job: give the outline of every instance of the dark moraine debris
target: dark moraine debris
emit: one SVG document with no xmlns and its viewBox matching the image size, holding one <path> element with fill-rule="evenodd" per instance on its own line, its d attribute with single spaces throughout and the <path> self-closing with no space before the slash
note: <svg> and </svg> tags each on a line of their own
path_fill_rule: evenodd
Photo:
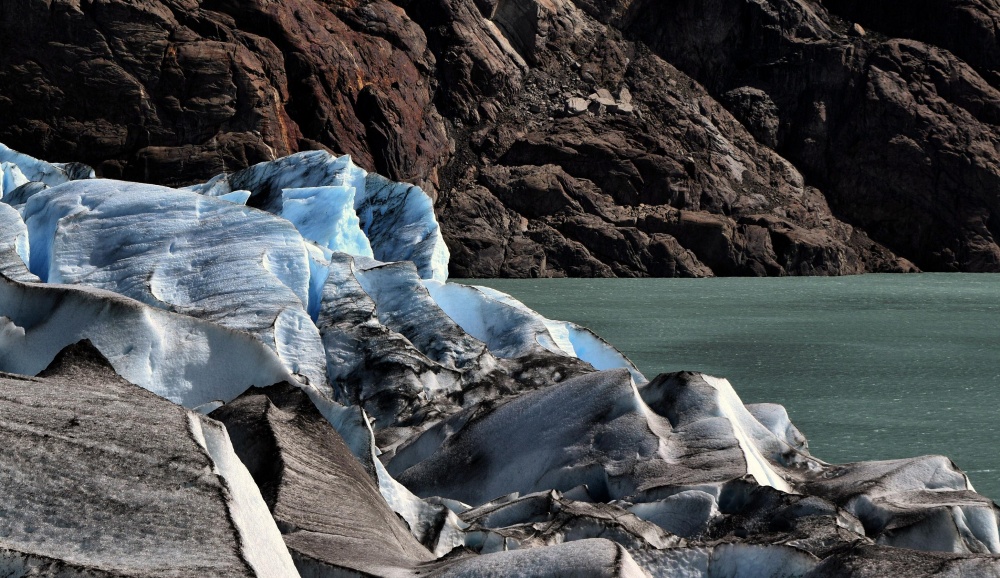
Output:
<svg viewBox="0 0 1000 578">
<path fill-rule="evenodd" d="M 273 578 L 295 576 L 295 569 L 255 485 L 233 453 L 222 424 L 189 411 L 121 379 L 88 341 L 63 350 L 47 369 L 35 378 L 0 373 L 0 576 L 19 578 L 26 576 L 150 577 L 201 576 Z"/>
<path fill-rule="evenodd" d="M 252 388 L 235 400 L 212 412 L 211 416 L 223 422 L 229 430 L 235 450 L 256 481 L 300 570 L 305 574 L 312 572 L 331 572 L 338 569 L 380 576 L 398 573 L 419 563 L 434 559 L 433 555 L 415 539 L 406 525 L 389 507 L 379 493 L 377 484 L 357 460 L 339 435 L 322 416 L 302 390 L 288 384 L 279 384 L 262 389 Z"/>
<path fill-rule="evenodd" d="M 597 538 L 565 543 L 549 547 L 507 551 L 487 554 L 474 558 L 463 558 L 453 561 L 448 561 L 446 566 L 440 563 L 427 565 L 432 571 L 427 575 L 433 578 L 460 578 L 484 576 L 506 577 L 521 576 L 533 576 L 541 578 L 558 578 L 564 576 L 571 576 L 583 578 L 641 578 L 647 575 L 629 555 L 625 548 L 610 540 Z"/>
</svg>

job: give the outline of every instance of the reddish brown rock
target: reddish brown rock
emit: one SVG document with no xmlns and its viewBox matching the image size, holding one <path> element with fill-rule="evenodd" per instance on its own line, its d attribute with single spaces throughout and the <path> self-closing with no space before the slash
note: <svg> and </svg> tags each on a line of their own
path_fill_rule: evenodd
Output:
<svg viewBox="0 0 1000 578">
<path fill-rule="evenodd" d="M 88 162 L 102 175 L 172 184 L 193 182 L 211 175 L 320 145 L 353 155 L 360 164 L 394 178 L 434 184 L 436 169 L 449 152 L 443 123 L 432 105 L 435 62 L 421 29 L 395 4 L 374 1 L 364 7 L 300 0 L 282 2 L 248 1 L 147 0 L 139 2 L 112 0 L 13 0 L 0 6 L 0 119 L 0 142 L 42 158 Z"/>
<path fill-rule="evenodd" d="M 562 276 L 843 274 L 923 269 L 1000 271 L 1000 162 L 1000 100 L 996 32 L 1000 9 L 987 1 L 921 0 L 917 3 L 796 0 L 633 0 L 376 0 L 362 4 L 341 0 L 213 0 L 13 0 L 0 5 L 0 142 L 41 158 L 89 162 L 102 175 L 181 185 L 299 150 L 319 147 L 350 154 L 367 169 L 422 185 L 435 197 L 456 276 Z"/>
</svg>

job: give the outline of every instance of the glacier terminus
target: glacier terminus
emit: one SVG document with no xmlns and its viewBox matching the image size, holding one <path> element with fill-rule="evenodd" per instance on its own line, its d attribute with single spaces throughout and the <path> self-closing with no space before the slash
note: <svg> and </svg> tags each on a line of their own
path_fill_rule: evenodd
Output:
<svg viewBox="0 0 1000 578">
<path fill-rule="evenodd" d="M 728 380 L 689 371 L 646 377 L 614 346 L 577 324 L 545 318 L 504 292 L 447 281 L 449 255 L 429 197 L 420 188 L 365 171 L 348 157 L 308 150 L 181 189 L 99 178 L 86 165 L 49 163 L 0 147 L 0 577 L 138 576 L 379 577 L 577 576 L 666 577 L 1000 576 L 1000 510 L 945 456 L 831 465 L 814 456 L 782 405 L 743 403 Z"/>
</svg>

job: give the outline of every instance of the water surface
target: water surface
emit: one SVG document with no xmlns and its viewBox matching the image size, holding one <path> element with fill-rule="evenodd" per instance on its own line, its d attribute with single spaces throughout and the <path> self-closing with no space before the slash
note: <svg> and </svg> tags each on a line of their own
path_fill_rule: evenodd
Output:
<svg viewBox="0 0 1000 578">
<path fill-rule="evenodd" d="M 620 349 L 650 378 L 663 371 L 694 370 L 728 378 L 745 403 L 773 401 L 785 405 L 792 419 L 809 440 L 813 455 L 830 462 L 899 458 L 944 453 L 968 473 L 978 491 L 997 500 L 1000 495 L 1000 275 L 924 274 L 814 278 L 456 280 L 506 291 L 549 318 L 570 320 L 589 327 Z"/>
</svg>

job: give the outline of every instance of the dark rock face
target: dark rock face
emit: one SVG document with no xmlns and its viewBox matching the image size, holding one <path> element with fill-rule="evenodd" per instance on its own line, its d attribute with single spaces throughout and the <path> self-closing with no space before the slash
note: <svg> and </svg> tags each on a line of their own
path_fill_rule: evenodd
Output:
<svg viewBox="0 0 1000 578">
<path fill-rule="evenodd" d="M 936 2 L 886 3 L 780 1 L 764 3 L 733 1 L 635 4 L 612 21 L 644 41 L 659 54 L 704 84 L 715 95 L 749 85 L 766 93 L 776 105 L 780 121 L 776 150 L 794 163 L 824 193 L 834 213 L 927 270 L 996 271 L 1000 262 L 998 245 L 996 143 L 998 139 L 996 61 L 988 55 L 997 48 L 993 28 L 998 9 L 985 3 Z M 878 33 L 859 35 L 837 15 L 859 20 L 868 29 L 903 35 L 908 39 L 892 39 Z"/>
<path fill-rule="evenodd" d="M 456 276 L 593 276 L 826 275 L 905 270 L 1000 271 L 1000 165 L 995 161 L 1000 134 L 1000 52 L 995 35 L 1000 12 L 992 2 L 945 0 L 870 2 L 847 0 L 702 0 L 616 2 L 612 0 L 378 0 L 366 3 L 294 1 L 103 0 L 13 0 L 0 9 L 0 142 L 37 157 L 90 163 L 101 175 L 180 185 L 303 149 L 324 148 L 352 154 L 359 164 L 394 179 L 414 181 L 434 194 Z"/>
<path fill-rule="evenodd" d="M 2 138 L 12 146 L 44 156 L 88 162 L 105 176 L 175 184 L 176 175 L 189 182 L 206 175 L 239 168 L 300 150 L 326 146 L 352 153 L 361 164 L 397 179 L 430 180 L 448 149 L 443 124 L 431 105 L 434 60 L 418 27 L 398 7 L 386 2 L 368 4 L 364 10 L 309 1 L 283 2 L 199 1 L 101 2 L 21 0 L 3 3 L 0 75 L 5 88 L 0 99 L 0 115 L 5 119 Z"/>
</svg>

